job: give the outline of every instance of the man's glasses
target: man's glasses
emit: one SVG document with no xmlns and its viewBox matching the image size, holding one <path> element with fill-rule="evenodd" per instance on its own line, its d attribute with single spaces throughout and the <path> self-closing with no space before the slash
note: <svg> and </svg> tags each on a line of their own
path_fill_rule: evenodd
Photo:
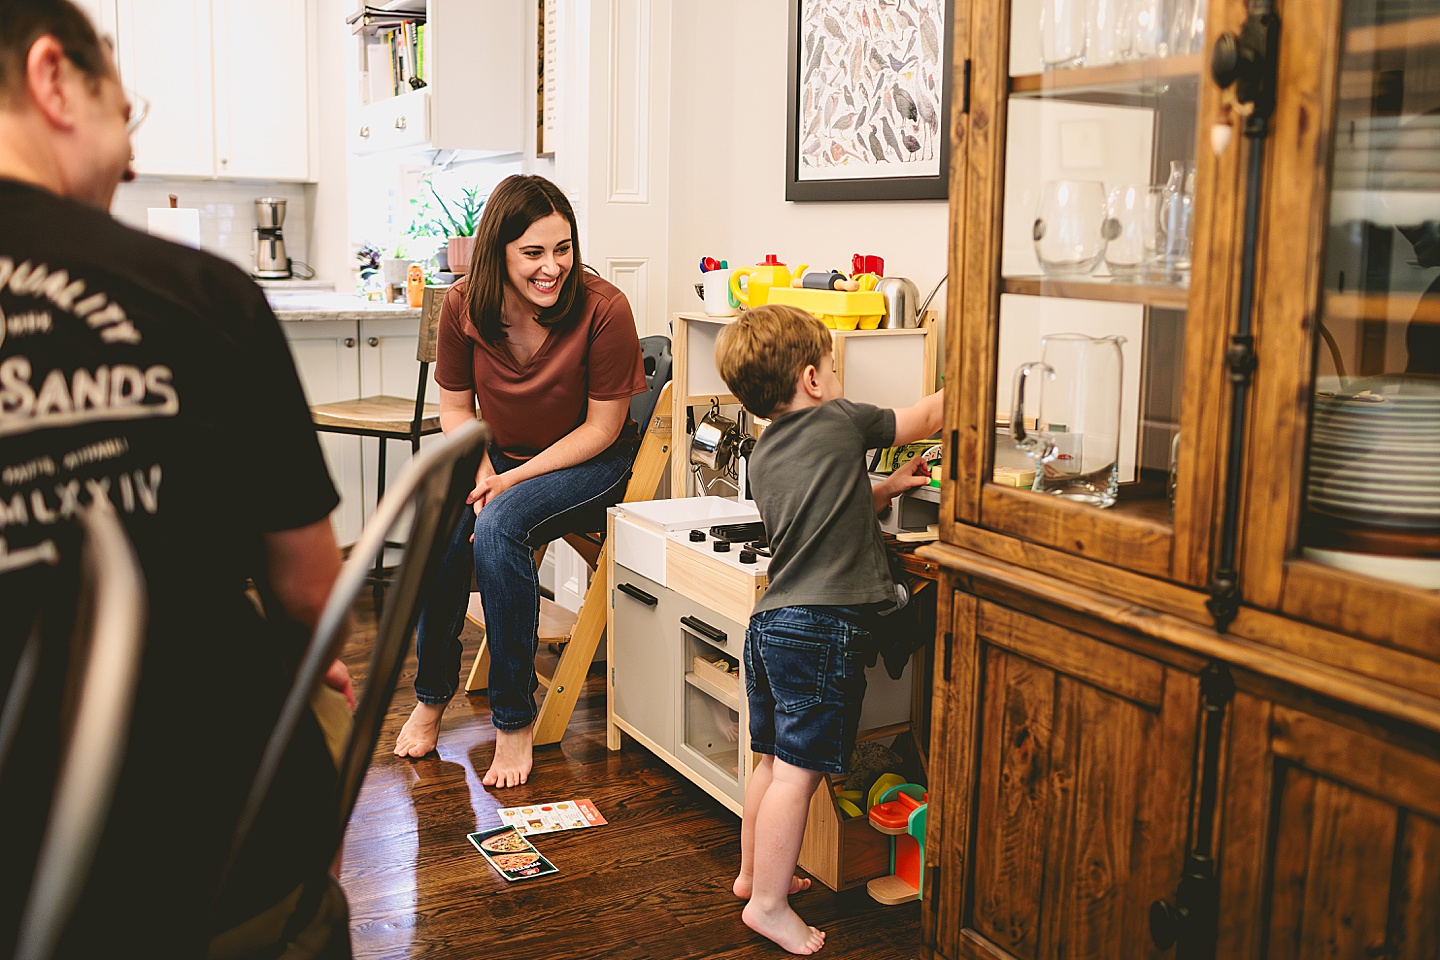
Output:
<svg viewBox="0 0 1440 960">
<path fill-rule="evenodd" d="M 128 135 L 133 135 L 147 117 L 150 109 L 150 101 L 143 96 L 131 90 L 126 90 L 125 95 L 130 110 L 126 128 Z"/>
</svg>

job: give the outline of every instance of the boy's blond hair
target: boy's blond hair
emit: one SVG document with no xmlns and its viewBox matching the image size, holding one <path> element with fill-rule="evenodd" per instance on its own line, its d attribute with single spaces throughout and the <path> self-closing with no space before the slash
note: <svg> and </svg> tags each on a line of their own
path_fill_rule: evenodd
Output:
<svg viewBox="0 0 1440 960">
<path fill-rule="evenodd" d="M 765 305 L 744 312 L 721 331 L 716 343 L 715 360 L 719 372 L 731 391 L 750 413 L 768 418 L 776 407 L 788 403 L 795 395 L 800 374 L 808 365 L 820 366 L 832 352 L 832 339 L 828 328 L 810 313 L 788 305 Z"/>
</svg>

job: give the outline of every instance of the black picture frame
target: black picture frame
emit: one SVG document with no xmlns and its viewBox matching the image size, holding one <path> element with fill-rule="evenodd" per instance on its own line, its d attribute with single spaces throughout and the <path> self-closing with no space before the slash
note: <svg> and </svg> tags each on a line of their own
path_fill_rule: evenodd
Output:
<svg viewBox="0 0 1440 960">
<path fill-rule="evenodd" d="M 898 175 L 857 179 L 802 179 L 800 135 L 802 50 L 801 20 L 802 6 L 809 0 L 789 0 L 785 200 L 804 202 L 827 201 L 926 200 L 947 199 L 950 160 L 949 117 L 952 91 L 954 0 L 943 0 L 944 27 L 940 41 L 941 88 L 938 115 L 939 171 L 933 175 L 909 176 L 903 175 L 904 162 L 891 162 Z M 853 6 L 876 10 L 876 5 L 857 2 Z"/>
</svg>

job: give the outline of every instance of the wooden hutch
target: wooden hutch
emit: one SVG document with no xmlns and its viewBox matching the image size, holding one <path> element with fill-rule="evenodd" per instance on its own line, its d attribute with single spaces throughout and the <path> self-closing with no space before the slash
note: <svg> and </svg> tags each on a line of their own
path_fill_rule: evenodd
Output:
<svg viewBox="0 0 1440 960">
<path fill-rule="evenodd" d="M 1440 958 L 1440 408 L 1440 5 L 1432 0 L 1217 1 L 1119 4 L 1130 30 L 1088 0 L 1090 46 L 1078 64 L 1044 66 L 1067 55 L 1054 18 L 1041 26 L 1041 6 L 1065 13 L 1067 0 L 955 2 L 946 452 L 940 542 L 922 552 L 945 570 L 935 653 L 925 955 L 958 958 L 1369 958 Z M 1043 358 L 1041 338 L 1067 332 L 1125 336 L 1117 501 L 1108 508 L 993 482 L 996 466 L 1024 466 L 1009 426 L 1015 365 Z M 1158 230 L 1140 221 L 1141 266 L 1126 261 L 1123 183 L 1156 186 Z M 1093 273 L 1041 243 L 1066 218 L 1077 261 L 1092 256 L 1085 231 L 1099 229 L 1111 242 Z M 1056 182 L 1103 181 L 1109 204 L 1100 215 L 1057 195 Z M 1052 417 L 1029 396 L 1019 427 L 1043 436 L 1067 430 Z M 1218 123 L 1234 132 L 1223 151 L 1212 149 Z"/>
</svg>

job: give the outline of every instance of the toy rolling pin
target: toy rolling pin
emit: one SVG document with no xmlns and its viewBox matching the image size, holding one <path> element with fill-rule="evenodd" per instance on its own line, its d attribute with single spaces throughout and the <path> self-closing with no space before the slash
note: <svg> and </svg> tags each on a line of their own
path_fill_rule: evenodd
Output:
<svg viewBox="0 0 1440 960">
<path fill-rule="evenodd" d="M 832 270 L 827 272 L 813 271 L 805 273 L 792 280 L 791 286 L 798 288 L 849 291 L 853 292 L 859 290 L 859 283 L 846 277 L 842 272 Z"/>
</svg>

